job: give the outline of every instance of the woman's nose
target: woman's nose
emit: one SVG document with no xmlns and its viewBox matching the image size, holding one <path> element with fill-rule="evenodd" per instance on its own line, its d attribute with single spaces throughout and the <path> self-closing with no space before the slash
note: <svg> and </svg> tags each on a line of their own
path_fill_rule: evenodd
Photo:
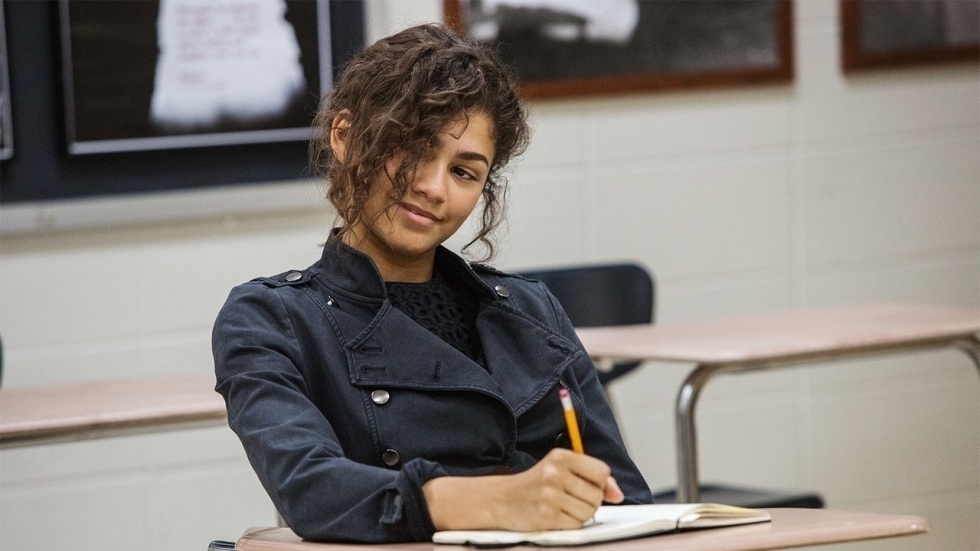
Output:
<svg viewBox="0 0 980 551">
<path fill-rule="evenodd" d="M 447 197 L 449 178 L 449 172 L 447 168 L 438 167 L 435 163 L 421 163 L 417 169 L 414 181 L 411 186 L 412 190 L 424 196 L 431 202 L 444 202 Z"/>
</svg>

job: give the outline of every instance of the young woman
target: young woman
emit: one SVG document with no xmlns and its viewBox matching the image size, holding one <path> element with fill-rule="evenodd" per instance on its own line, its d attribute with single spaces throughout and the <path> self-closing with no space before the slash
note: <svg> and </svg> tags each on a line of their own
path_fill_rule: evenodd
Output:
<svg viewBox="0 0 980 551">
<path fill-rule="evenodd" d="M 653 497 L 627 452 L 592 365 L 560 306 L 543 285 L 478 264 L 470 264 L 441 246 L 481 203 L 481 225 L 475 240 L 492 250 L 491 231 L 500 221 L 505 186 L 500 170 L 525 147 L 530 133 L 510 75 L 491 52 L 435 24 L 411 28 L 373 44 L 351 61 L 315 122 L 321 133 L 310 149 L 329 180 L 328 196 L 340 216 L 318 262 L 309 267 L 236 286 L 219 315 L 212 335 L 218 391 L 225 397 L 231 428 L 239 435 L 251 463 L 286 523 L 299 535 L 312 540 L 378 542 L 429 540 L 434 530 L 496 528 L 523 530 L 579 527 L 601 503 L 649 503 Z M 586 455 L 570 452 L 558 392 L 568 388 L 576 408 Z"/>
</svg>

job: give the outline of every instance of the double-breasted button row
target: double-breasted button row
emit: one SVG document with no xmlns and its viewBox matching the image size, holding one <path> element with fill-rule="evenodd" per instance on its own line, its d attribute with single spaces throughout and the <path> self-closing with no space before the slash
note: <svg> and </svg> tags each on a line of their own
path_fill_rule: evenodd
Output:
<svg viewBox="0 0 980 551">
<path fill-rule="evenodd" d="M 393 467 L 398 465 L 400 461 L 400 455 L 396 450 L 389 448 L 383 452 L 381 457 L 382 461 L 386 466 Z M 386 390 L 379 389 L 372 391 L 371 396 L 372 402 L 378 405 L 385 405 L 390 399 L 390 393 Z"/>
</svg>

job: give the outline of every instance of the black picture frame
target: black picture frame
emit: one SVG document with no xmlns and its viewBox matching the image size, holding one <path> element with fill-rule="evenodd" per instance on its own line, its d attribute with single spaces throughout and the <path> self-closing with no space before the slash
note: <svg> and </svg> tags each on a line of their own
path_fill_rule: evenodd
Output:
<svg viewBox="0 0 980 551">
<path fill-rule="evenodd" d="M 304 85 L 289 98 L 288 109 L 253 121 L 247 114 L 227 113 L 207 124 L 170 127 L 152 121 L 152 104 L 160 89 L 158 66 L 166 54 L 171 59 L 199 55 L 215 57 L 209 65 L 220 67 L 220 61 L 236 62 L 236 56 L 261 55 L 262 43 L 248 34 L 261 24 L 269 25 L 275 19 L 262 17 L 257 4 L 171 4 L 167 13 L 174 28 L 181 22 L 190 28 L 181 35 L 172 27 L 171 36 L 185 42 L 172 44 L 168 55 L 158 34 L 162 17 L 160 0 L 123 1 L 113 0 L 60 0 L 60 22 L 66 132 L 69 154 L 91 154 L 218 145 L 308 140 L 317 100 L 332 87 L 329 0 L 284 0 L 286 33 L 292 33 L 299 50 Z M 191 60 L 173 77 L 206 76 Z M 234 52 L 237 40 L 252 38 L 245 46 Z M 207 103 L 208 97 L 201 95 L 191 101 L 197 105 Z M 190 47 L 201 48 L 187 56 L 181 49 Z M 241 30 L 237 33 L 229 23 L 236 23 Z M 274 75 L 256 75 L 271 80 Z M 243 92 L 230 87 L 233 94 Z"/>
<path fill-rule="evenodd" d="M 587 15 L 571 9 L 584 9 L 581 2 L 569 2 L 569 11 L 560 10 L 561 0 L 533 3 L 533 7 L 521 7 L 522 2 L 497 2 L 492 13 L 482 9 L 479 0 L 443 0 L 446 23 L 457 31 L 493 45 L 500 53 L 504 61 L 515 68 L 522 96 L 527 98 L 546 99 L 713 87 L 738 86 L 791 82 L 794 73 L 793 6 L 789 0 L 621 0 L 615 5 L 636 6 L 635 23 L 630 32 L 607 41 L 590 35 L 589 28 L 601 26 L 588 17 L 602 17 L 614 5 L 599 3 L 588 5 L 594 13 Z"/>
<path fill-rule="evenodd" d="M 19 207 L 142 194 L 292 181 L 308 177 L 308 140 L 259 143 L 244 143 L 79 155 L 69 155 L 61 48 L 60 4 L 58 0 L 30 0 L 3 3 L 6 19 L 13 137 L 18 147 L 10 159 L 0 161 L 0 207 Z M 332 77 L 336 78 L 346 61 L 365 46 L 364 5 L 362 0 L 329 0 Z"/>
<path fill-rule="evenodd" d="M 10 159 L 14 153 L 14 145 L 12 129 L 12 113 L 10 99 L 10 89 L 8 71 L 6 28 L 4 16 L 4 1 L 0 0 L 0 161 Z"/>
<path fill-rule="evenodd" d="M 840 0 L 842 66 L 845 73 L 882 69 L 980 61 L 980 0 Z"/>
</svg>

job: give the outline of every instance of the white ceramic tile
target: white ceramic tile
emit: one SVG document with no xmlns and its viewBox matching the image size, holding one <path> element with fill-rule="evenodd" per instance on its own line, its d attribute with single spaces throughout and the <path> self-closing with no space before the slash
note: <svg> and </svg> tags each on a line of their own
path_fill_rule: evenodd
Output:
<svg viewBox="0 0 980 551">
<path fill-rule="evenodd" d="M 705 165 L 682 170 L 654 173 L 611 172 L 595 183 L 594 209 L 597 222 L 593 239 L 596 257 L 639 258 L 665 279 L 787 267 L 790 262 L 788 164 L 781 162 L 762 162 L 737 165 L 711 165 L 706 158 Z"/>
<path fill-rule="evenodd" d="M 214 372 L 210 346 L 210 327 L 189 332 L 123 338 L 86 343 L 77 343 L 5 349 L 3 386 L 18 387 L 118 378 L 177 375 L 205 375 Z"/>
<path fill-rule="evenodd" d="M 943 304 L 961 307 L 980 307 L 980 250 L 972 254 L 943 256 L 918 262 L 872 264 L 868 262 L 859 262 L 837 266 L 825 272 L 815 270 L 806 279 L 807 302 L 811 306 L 840 303 L 881 302 L 913 302 Z"/>
<path fill-rule="evenodd" d="M 797 136 L 804 141 L 839 141 L 844 138 L 968 125 L 975 126 L 980 122 L 980 73 L 975 65 L 949 65 L 926 69 L 908 69 L 860 73 L 844 75 L 841 69 L 839 35 L 836 29 L 822 28 L 818 31 L 797 33 L 798 62 L 794 118 L 798 123 Z"/>
<path fill-rule="evenodd" d="M 887 500 L 923 494 L 976 488 L 980 477 L 980 434 L 977 430 L 977 421 L 980 417 L 980 403 L 977 399 L 977 387 L 974 380 L 971 386 L 937 386 L 881 392 L 865 386 L 849 390 L 839 387 L 831 391 L 814 391 L 811 434 L 815 484 L 824 491 L 830 503 Z"/>
<path fill-rule="evenodd" d="M 145 356 L 145 344 L 137 337 L 129 337 L 124 339 L 106 340 L 90 343 L 80 343 L 41 345 L 26 348 L 6 347 L 11 344 L 5 340 L 3 386 L 8 388 L 23 387 L 137 376 L 140 358 Z"/>
<path fill-rule="evenodd" d="M 150 549 L 165 551 L 177 549 L 205 549 L 210 541 L 221 539 L 233 541 L 252 526 L 276 526 L 275 509 L 248 465 L 238 469 L 203 469 L 168 472 L 156 478 L 149 487 L 148 515 L 146 520 Z M 179 524 L 179 531 L 173 528 Z"/>
<path fill-rule="evenodd" d="M 838 24 L 838 0 L 803 0 L 793 2 L 794 16 L 797 29 L 801 27 L 806 28 L 810 25 L 819 23 L 828 24 L 826 23 Z"/>
<path fill-rule="evenodd" d="M 655 492 L 676 487 L 677 481 L 677 470 L 675 458 L 674 423 L 672 412 L 665 412 L 645 416 L 625 415 L 619 414 L 617 418 L 630 454 L 651 490 Z"/>
<path fill-rule="evenodd" d="M 720 318 L 786 309 L 793 307 L 793 278 L 786 270 L 772 272 L 728 275 L 706 281 L 699 279 L 660 280 L 655 308 L 657 322 L 676 323 Z"/>
<path fill-rule="evenodd" d="M 706 395 L 698 412 L 698 441 L 701 481 L 706 483 L 717 482 L 777 489 L 791 489 L 800 486 L 800 472 L 797 459 L 798 440 L 803 437 L 798 430 L 798 418 L 793 392 L 773 392 L 766 396 L 750 400 L 710 401 Z"/>
<path fill-rule="evenodd" d="M 882 390 L 884 385 L 894 391 L 922 386 L 939 385 L 968 387 L 976 382 L 977 372 L 967 355 L 953 347 L 947 349 L 892 353 L 835 362 L 827 362 L 804 368 L 808 386 L 816 392 L 834 393 L 841 389 Z"/>
<path fill-rule="evenodd" d="M 5 489 L 0 497 L 0 548 L 7 550 L 30 551 L 64 550 L 81 551 L 101 551 L 107 549 L 149 549 L 148 531 L 146 521 L 146 486 L 137 478 L 53 487 L 12 490 Z"/>
<path fill-rule="evenodd" d="M 595 103 L 590 114 L 591 130 L 595 144 L 595 155 L 598 160 L 607 161 L 664 157 L 672 155 L 788 144 L 791 133 L 791 96 L 788 88 L 775 87 L 744 90 L 727 90 L 723 92 L 707 92 L 679 95 L 630 98 Z"/>
<path fill-rule="evenodd" d="M 692 369 L 691 365 L 680 363 L 645 362 L 634 370 L 609 386 L 620 418 L 629 419 L 673 414 L 676 397 L 683 380 Z"/>
<path fill-rule="evenodd" d="M 699 407 L 703 408 L 718 400 L 735 399 L 737 403 L 765 402 L 778 393 L 786 393 L 794 391 L 801 384 L 801 375 L 795 367 L 782 368 L 736 373 L 723 374 L 717 376 L 703 388 Z"/>
<path fill-rule="evenodd" d="M 0 332 L 3 336 L 5 348 L 55 343 L 86 342 L 96 339 L 127 336 L 135 333 L 137 313 L 129 307 L 135 302 L 139 284 L 132 251 L 121 251 L 110 248 L 93 247 L 65 250 L 46 250 L 1 256 L 4 288 L 0 293 Z"/>
<path fill-rule="evenodd" d="M 141 376 L 194 375 L 213 375 L 214 371 L 213 357 L 211 351 L 210 326 L 204 330 L 193 332 L 159 336 L 143 346 L 136 365 L 131 365 L 131 370 Z"/>
<path fill-rule="evenodd" d="M 225 426 L 172 431 L 146 435 L 143 440 L 142 449 L 145 455 L 145 464 L 152 469 L 172 471 L 207 469 L 236 470 L 250 468 L 240 441 L 231 429 Z"/>
<path fill-rule="evenodd" d="M 581 167 L 557 166 L 546 167 L 521 164 L 505 174 L 507 185 L 504 202 L 506 206 L 502 222 L 492 235 L 495 246 L 495 256 L 490 263 L 506 270 L 521 266 L 523 258 L 532 258 L 534 266 L 543 261 L 538 258 L 576 257 L 574 250 L 581 247 L 583 231 Z M 482 202 L 467 221 L 444 245 L 458 253 L 477 235 L 481 221 Z M 468 259 L 482 261 L 485 251 L 484 247 L 475 245 L 463 255 Z"/>
<path fill-rule="evenodd" d="M 8 491 L 57 486 L 63 482 L 127 472 L 131 474 L 145 468 L 146 460 L 142 445 L 145 441 L 141 435 L 116 438 L 7 449 L 0 451 L 1 470 L 0 480 L 4 493 Z"/>
<path fill-rule="evenodd" d="M 158 550 L 194 548 L 214 539 L 233 539 L 251 525 L 274 525 L 274 510 L 247 461 L 237 439 L 228 429 L 213 428 L 5 450 L 0 456 L 3 466 L 0 482 L 2 489 L 2 549 L 79 549 L 71 544 L 71 538 L 87 533 L 103 535 L 111 532 L 109 543 L 114 542 L 116 522 L 126 524 L 121 529 L 131 542 L 146 541 L 140 548 Z M 31 541 L 32 547 L 20 547 L 20 541 Z M 37 539 L 36 531 L 44 528 L 45 536 Z M 57 544 L 62 547 L 43 547 Z"/>
<path fill-rule="evenodd" d="M 422 23 L 443 21 L 442 1 L 436 0 L 369 0 L 372 9 L 368 12 L 371 17 L 367 22 L 371 35 L 366 38 L 370 42 L 379 39 L 411 26 Z"/>
<path fill-rule="evenodd" d="M 558 166 L 562 167 L 581 166 L 587 162 L 591 144 L 585 121 L 584 109 L 581 103 L 537 103 L 528 105 L 532 135 L 529 147 L 514 170 L 520 175 L 525 168 L 548 166 Z"/>
<path fill-rule="evenodd" d="M 306 268 L 320 257 L 320 245 L 327 229 L 316 226 L 292 230 L 263 232 L 257 235 L 247 230 L 232 230 L 230 233 L 154 243 L 139 249 L 138 266 L 141 283 L 138 306 L 142 332 L 149 333 L 191 329 L 208 330 L 232 286 L 259 276 L 273 275 L 290 269 Z"/>
<path fill-rule="evenodd" d="M 869 260 L 941 251 L 980 247 L 980 158 L 977 154 L 977 143 L 967 142 L 937 143 L 878 150 L 870 149 L 834 155 L 806 157 L 800 161 L 804 212 L 806 259 L 807 264 L 837 263 L 844 261 Z"/>
<path fill-rule="evenodd" d="M 502 254 L 498 263 L 508 269 L 524 269 L 580 262 L 587 247 L 591 216 L 583 190 L 583 179 L 580 171 L 564 169 L 556 170 L 523 171 L 520 177 L 514 179 L 508 208 L 509 215 L 502 241 Z"/>
</svg>

